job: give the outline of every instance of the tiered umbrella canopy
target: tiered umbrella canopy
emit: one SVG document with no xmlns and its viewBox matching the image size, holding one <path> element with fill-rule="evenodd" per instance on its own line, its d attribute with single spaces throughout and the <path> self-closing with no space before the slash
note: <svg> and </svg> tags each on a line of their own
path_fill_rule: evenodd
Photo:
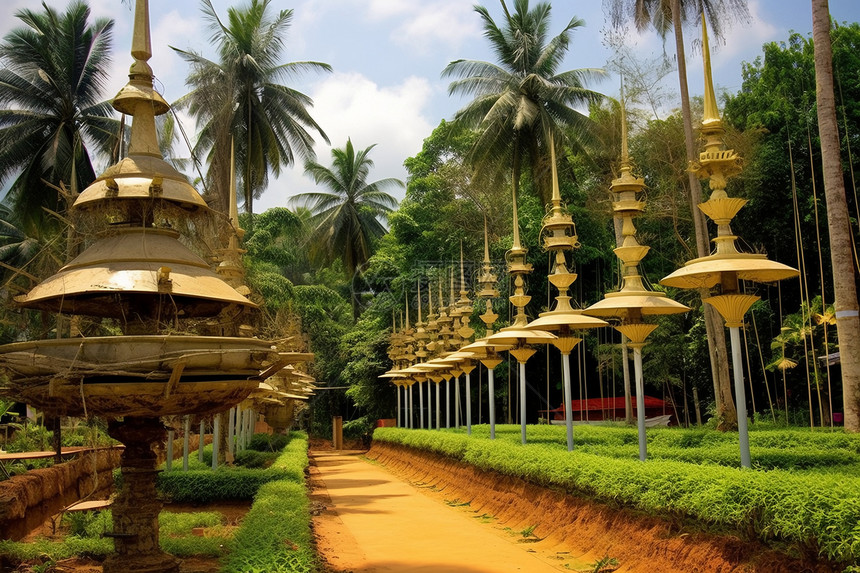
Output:
<svg viewBox="0 0 860 573">
<path fill-rule="evenodd" d="M 746 203 L 745 199 L 728 197 L 725 189 L 728 178 L 742 171 L 741 159 L 734 150 L 727 149 L 723 141 L 724 130 L 717 107 L 713 87 L 706 25 L 703 17 L 702 23 L 705 78 L 705 106 L 701 132 L 705 140 L 704 148 L 694 168 L 698 176 L 709 181 L 711 192 L 710 199 L 697 207 L 717 224 L 717 236 L 713 239 L 715 250 L 714 254 L 692 260 L 660 281 L 664 285 L 687 289 L 712 288 L 716 294 L 702 300 L 715 308 L 725 320 L 731 336 L 734 386 L 736 395 L 742 467 L 751 467 L 739 329 L 743 324 L 743 316 L 759 296 L 745 292 L 742 281 L 755 282 L 773 282 L 797 276 L 799 272 L 789 266 L 770 260 L 763 254 L 740 253 L 735 243 L 737 237 L 730 228 L 731 220 Z"/>
</svg>

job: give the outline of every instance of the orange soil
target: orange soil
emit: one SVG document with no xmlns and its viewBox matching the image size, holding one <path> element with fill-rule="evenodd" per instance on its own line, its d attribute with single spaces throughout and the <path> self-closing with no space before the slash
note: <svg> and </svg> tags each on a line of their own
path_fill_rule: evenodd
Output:
<svg viewBox="0 0 860 573">
<path fill-rule="evenodd" d="M 337 571 L 405 571 L 411 568 L 398 568 L 399 560 L 390 558 L 398 550 L 415 564 L 423 563 L 425 571 L 438 571 L 432 565 L 461 534 L 463 523 L 492 531 L 500 529 L 526 533 L 532 526 L 534 542 L 527 545 L 529 551 L 576 571 L 608 555 L 619 560 L 618 572 L 705 573 L 823 573 L 840 572 L 844 569 L 828 562 L 795 559 L 755 541 L 700 531 L 694 524 L 674 523 L 636 513 L 630 509 L 612 507 L 529 484 L 522 480 L 484 471 L 448 458 L 377 442 L 366 456 L 378 463 L 373 466 L 352 458 L 314 456 L 334 506 L 331 517 L 315 520 L 322 553 Z M 487 565 L 486 561 L 495 551 L 482 544 L 475 544 L 458 558 L 467 568 L 450 569 L 462 571 L 514 571 L 511 564 L 501 567 Z M 428 521 L 422 509 L 408 509 L 409 519 L 394 518 L 414 498 L 428 503 L 428 496 L 437 499 L 431 504 L 448 515 L 440 521 Z M 386 568 L 377 568 L 359 559 L 363 549 L 367 560 L 371 552 L 365 545 L 365 537 L 378 546 L 388 544 Z M 387 493 L 393 474 L 408 482 L 394 493 Z M 447 534 L 425 552 L 419 545 L 443 531 Z M 439 500 L 455 500 L 462 505 L 455 509 L 441 504 Z M 514 545 L 515 537 L 508 535 L 508 544 L 524 553 L 525 544 Z M 338 501 L 341 490 L 353 497 Z M 343 522 L 343 531 L 336 528 L 338 518 Z M 361 543 L 358 551 L 353 545 L 355 539 Z M 366 525 L 358 519 L 371 518 Z"/>
</svg>

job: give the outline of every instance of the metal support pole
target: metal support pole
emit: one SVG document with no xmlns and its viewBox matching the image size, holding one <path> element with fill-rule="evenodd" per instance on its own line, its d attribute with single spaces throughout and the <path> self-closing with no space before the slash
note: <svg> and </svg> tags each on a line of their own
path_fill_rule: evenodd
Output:
<svg viewBox="0 0 860 573">
<path fill-rule="evenodd" d="M 732 359 L 734 383 L 737 405 L 737 414 L 740 446 L 741 466 L 745 468 L 751 468 L 751 462 L 745 392 L 743 378 L 743 371 L 741 351 L 739 327 L 733 326 L 729 328 L 732 348 Z"/>
<path fill-rule="evenodd" d="M 436 389 L 436 429 L 441 429 L 441 411 L 440 388 L 440 383 L 435 383 Z"/>
<path fill-rule="evenodd" d="M 396 395 L 396 423 L 397 427 L 401 427 L 401 398 L 400 394 L 401 394 L 399 385 L 395 385 Z"/>
<path fill-rule="evenodd" d="M 413 425 L 412 399 L 412 385 L 408 385 L 408 428 L 412 429 Z"/>
<path fill-rule="evenodd" d="M 644 381 L 642 367 L 641 344 L 632 345 L 634 349 L 634 361 L 637 413 L 638 438 L 639 442 L 639 459 L 644 462 L 647 457 L 647 443 L 645 429 Z"/>
<path fill-rule="evenodd" d="M 419 411 L 419 415 L 420 423 L 419 427 L 422 429 L 425 429 L 424 406 L 423 393 L 422 389 L 421 382 L 418 382 Z"/>
<path fill-rule="evenodd" d="M 220 430 L 220 416 L 216 415 L 213 418 L 213 437 L 212 462 L 211 466 L 213 470 L 217 469 L 218 465 L 219 450 Z"/>
<path fill-rule="evenodd" d="M 519 362 L 520 383 L 519 386 L 520 415 L 521 427 L 521 443 L 526 445 L 526 383 L 525 362 Z"/>
<path fill-rule="evenodd" d="M 166 471 L 172 471 L 172 466 L 174 450 L 173 444 L 175 436 L 173 429 L 168 430 L 167 444 L 167 448 Z"/>
<path fill-rule="evenodd" d="M 471 386 L 470 373 L 466 373 L 465 389 L 466 395 L 466 417 L 467 435 L 471 435 Z"/>
<path fill-rule="evenodd" d="M 570 353 L 562 353 L 563 373 L 563 392 L 567 446 L 568 451 L 573 451 L 574 447 L 573 438 L 572 411 L 572 394 L 571 381 L 570 358 Z"/>
<path fill-rule="evenodd" d="M 495 398 L 494 375 L 494 368 L 488 368 L 488 401 L 489 415 L 490 435 L 490 439 L 495 439 L 495 424 L 496 420 L 495 407 Z"/>
<path fill-rule="evenodd" d="M 432 405 L 431 394 L 431 382 L 428 378 L 427 383 L 427 425 L 428 429 L 432 429 L 433 424 L 432 423 L 432 408 L 431 403 Z M 438 429 L 438 422 L 437 427 Z"/>
<path fill-rule="evenodd" d="M 200 426 L 199 434 L 198 455 L 198 460 L 202 463 L 204 459 L 205 425 L 205 421 L 201 419 Z"/>
<path fill-rule="evenodd" d="M 189 459 L 190 433 L 190 416 L 186 415 L 184 418 L 184 422 L 183 431 L 184 435 L 183 440 L 183 471 L 188 471 Z"/>
<path fill-rule="evenodd" d="M 236 407 L 231 407 L 228 412 L 228 421 L 227 444 L 227 451 L 231 458 L 235 455 L 235 446 L 234 441 L 236 430 L 235 418 L 236 412 Z"/>
<path fill-rule="evenodd" d="M 461 421 L 460 406 L 461 402 L 460 397 L 460 392 L 459 377 L 455 375 L 454 379 L 455 395 L 455 427 L 457 428 L 461 427 Z"/>
<path fill-rule="evenodd" d="M 451 428 L 450 403 L 450 378 L 446 382 L 446 428 Z"/>
</svg>

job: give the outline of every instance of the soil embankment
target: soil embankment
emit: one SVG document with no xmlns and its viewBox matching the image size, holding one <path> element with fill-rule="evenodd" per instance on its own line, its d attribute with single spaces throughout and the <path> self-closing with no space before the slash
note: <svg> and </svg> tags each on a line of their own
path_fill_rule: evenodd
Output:
<svg viewBox="0 0 860 573">
<path fill-rule="evenodd" d="M 707 573 L 821 573 L 842 572 L 842 567 L 826 562 L 796 559 L 753 540 L 703 531 L 692 523 L 672 522 L 640 514 L 629 509 L 609 506 L 530 484 L 520 479 L 480 470 L 452 459 L 376 441 L 367 455 L 399 477 L 447 499 L 458 499 L 464 510 L 479 516 L 492 516 L 496 526 L 512 531 L 530 531 L 536 540 L 530 548 L 549 554 L 579 556 L 579 560 L 592 563 L 606 556 L 618 559 L 618 572 Z M 478 561 L 483 552 L 479 547 L 474 558 Z M 422 526 L 416 516 L 416 527 Z"/>
</svg>

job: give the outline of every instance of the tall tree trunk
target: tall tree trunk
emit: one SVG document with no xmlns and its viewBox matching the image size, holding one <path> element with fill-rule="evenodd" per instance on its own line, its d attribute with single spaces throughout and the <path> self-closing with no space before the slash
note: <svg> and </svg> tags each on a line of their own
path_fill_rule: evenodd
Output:
<svg viewBox="0 0 860 573">
<path fill-rule="evenodd" d="M 850 227 L 840 153 L 840 145 L 833 85 L 832 53 L 830 32 L 831 24 L 828 0 L 812 0 L 812 12 L 817 111 L 821 149 L 834 284 L 836 320 L 842 371 L 845 429 L 852 432 L 860 432 L 860 324 L 852 250 L 853 238 Z"/>
<path fill-rule="evenodd" d="M 731 381 L 729 376 L 728 359 L 723 322 L 719 315 L 710 305 L 704 304 L 705 323 L 717 411 L 721 430 L 733 429 L 737 427 L 737 415 L 731 392 Z M 687 160 L 691 162 L 697 159 L 688 91 L 683 33 L 680 12 L 680 0 L 672 0 L 673 29 L 675 34 L 681 104 L 684 128 Z M 698 204 L 702 202 L 702 194 L 700 182 L 694 173 L 689 172 L 691 210 L 695 229 L 697 253 L 700 258 L 706 256 L 710 253 L 707 225 L 703 214 L 698 208 Z"/>
</svg>

